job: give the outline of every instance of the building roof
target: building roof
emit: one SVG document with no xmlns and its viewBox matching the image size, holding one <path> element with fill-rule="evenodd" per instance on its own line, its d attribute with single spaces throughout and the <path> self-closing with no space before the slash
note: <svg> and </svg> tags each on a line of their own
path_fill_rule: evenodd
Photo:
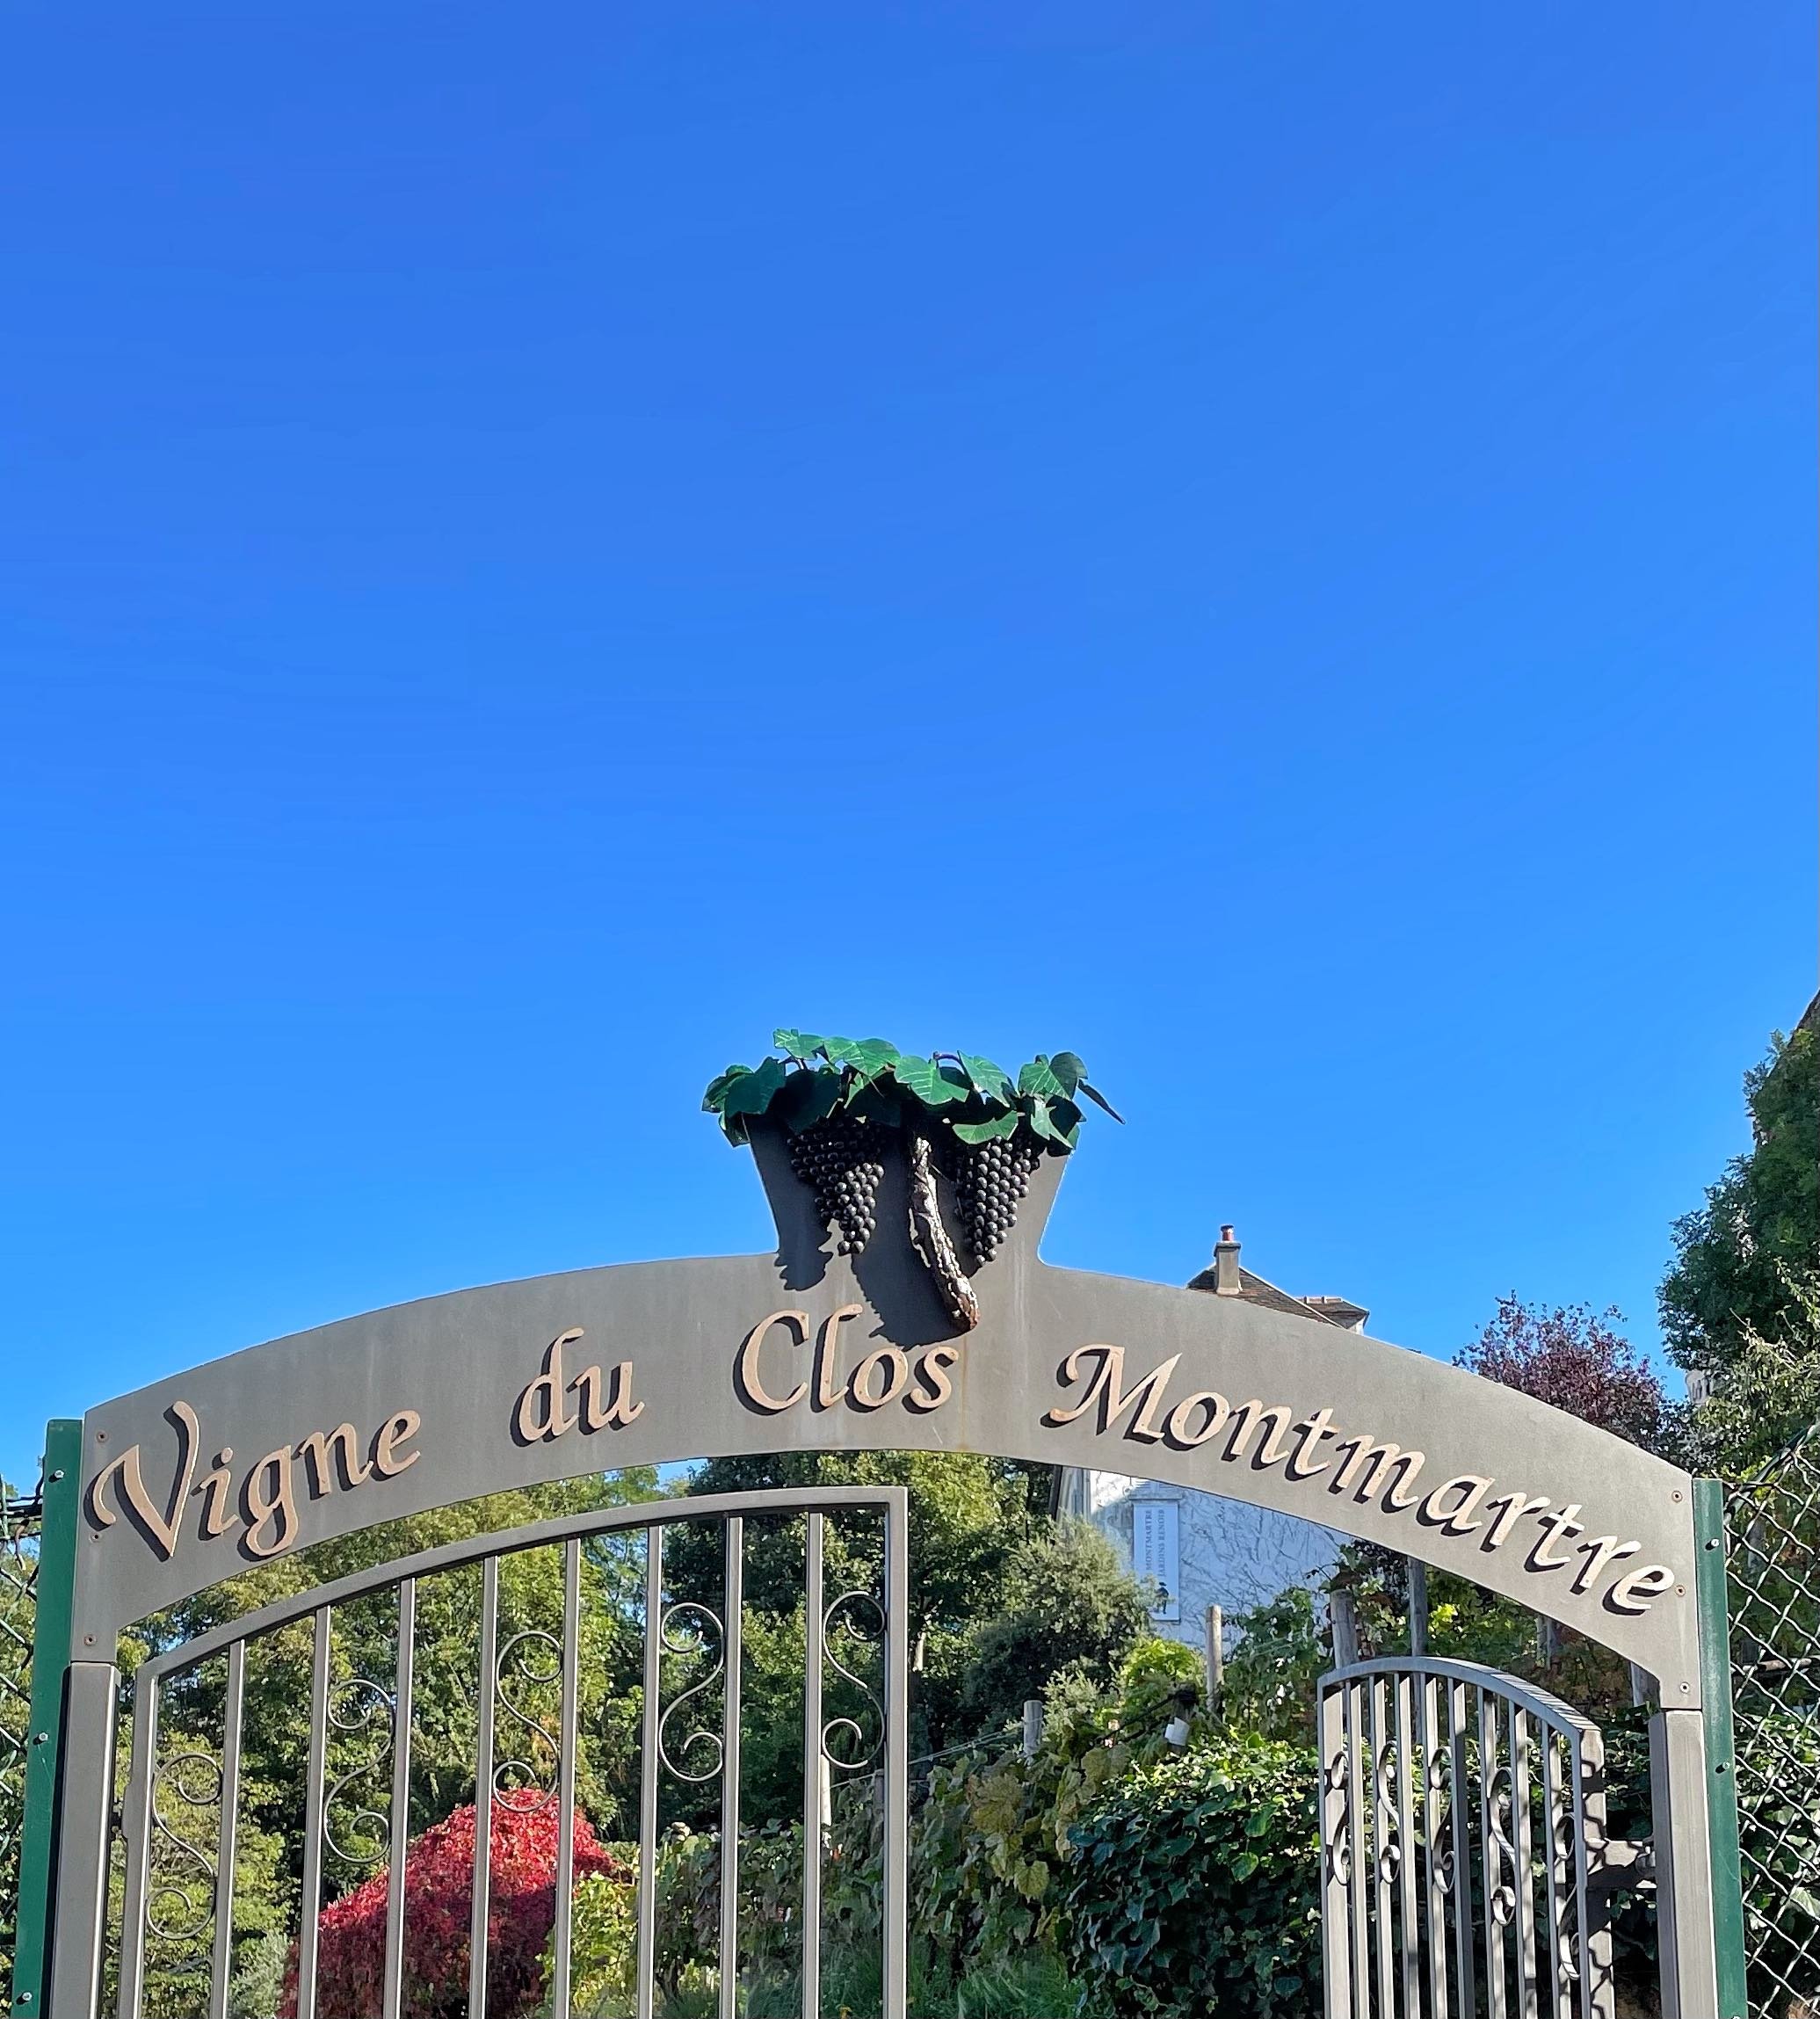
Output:
<svg viewBox="0 0 1820 2019">
<path fill-rule="evenodd" d="M 1292 1316 L 1309 1318 L 1349 1331 L 1360 1329 L 1369 1315 L 1367 1310 L 1345 1298 L 1331 1296 L 1296 1297 L 1240 1264 L 1238 1270 L 1240 1287 L 1237 1294 L 1245 1301 Z M 1187 1287 L 1212 1294 L 1216 1293 L 1216 1271 L 1211 1265 L 1191 1280 Z"/>
</svg>

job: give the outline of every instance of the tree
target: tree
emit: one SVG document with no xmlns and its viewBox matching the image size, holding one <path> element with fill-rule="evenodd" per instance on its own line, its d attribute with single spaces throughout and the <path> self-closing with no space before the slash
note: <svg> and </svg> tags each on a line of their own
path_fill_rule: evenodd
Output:
<svg viewBox="0 0 1820 2019">
<path fill-rule="evenodd" d="M 1068 1668 L 1088 1675 L 1101 1685 L 1111 1681 L 1136 1643 L 1150 1630 L 1148 1609 L 1136 1582 L 1120 1563 L 1110 1543 L 1098 1529 L 1079 1522 L 1048 1526 L 1014 1551 L 1008 1567 L 1014 1600 L 1007 1610 L 980 1617 L 970 1631 L 960 1674 L 960 1704 L 981 1731 L 1013 1715 L 1026 1699 L 1041 1696 L 1053 1676 Z"/>
<path fill-rule="evenodd" d="M 1739 1350 L 1688 1413 L 1684 1462 L 1690 1470 L 1737 1480 L 1744 1478 L 1788 1449 L 1820 1420 L 1820 1269 L 1782 1271 L 1785 1306 L 1773 1337 L 1764 1337 L 1747 1325 Z"/>
<path fill-rule="evenodd" d="M 1820 1260 L 1820 1029 L 1812 1006 L 1792 1037 L 1773 1036 L 1771 1054 L 1745 1075 L 1744 1090 L 1752 1127 L 1752 1148 L 1729 1164 L 1700 1207 L 1678 1221 L 1672 1231 L 1677 1258 L 1659 1289 L 1659 1311 L 1672 1359 L 1686 1370 L 1717 1376 L 1745 1350 L 1748 1339 L 1776 1339 L 1790 1306 L 1787 1273 L 1811 1270 Z"/>
<path fill-rule="evenodd" d="M 1455 1364 L 1652 1450 L 1664 1444 L 1673 1412 L 1657 1375 L 1613 1325 L 1622 1316 L 1613 1308 L 1597 1314 L 1585 1305 L 1548 1308 L 1509 1296 L 1499 1298 L 1496 1313 L 1475 1343 L 1455 1356 Z"/>
<path fill-rule="evenodd" d="M 548 1800 L 518 1807 L 500 1800 L 490 1807 L 487 2010 L 503 2019 L 518 2019 L 534 2010 L 544 1989 L 543 1951 L 555 1919 L 561 1810 Z M 406 2019 L 449 2019 L 466 2012 L 477 1813 L 471 1804 L 463 1805 L 411 1841 L 404 1858 L 405 1933 L 402 1976 Z M 318 1914 L 318 2019 L 360 2019 L 381 2004 L 390 1874 L 383 1869 Z M 624 1887 L 632 1872 L 598 1841 L 585 1817 L 577 1810 L 570 1816 L 575 1878 L 601 1876 Z M 280 2014 L 296 2019 L 296 1963 L 292 1957 Z"/>
</svg>

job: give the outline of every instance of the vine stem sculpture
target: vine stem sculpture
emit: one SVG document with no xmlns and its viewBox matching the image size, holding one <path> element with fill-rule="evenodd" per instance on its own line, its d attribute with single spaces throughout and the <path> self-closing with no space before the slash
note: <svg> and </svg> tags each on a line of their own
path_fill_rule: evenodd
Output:
<svg viewBox="0 0 1820 2019">
<path fill-rule="evenodd" d="M 961 1330 L 972 1330 L 980 1322 L 980 1302 L 963 1270 L 943 1221 L 936 1192 L 934 1164 L 930 1141 L 922 1128 L 912 1127 L 908 1132 L 909 1215 L 910 1239 L 953 1322 Z"/>
</svg>

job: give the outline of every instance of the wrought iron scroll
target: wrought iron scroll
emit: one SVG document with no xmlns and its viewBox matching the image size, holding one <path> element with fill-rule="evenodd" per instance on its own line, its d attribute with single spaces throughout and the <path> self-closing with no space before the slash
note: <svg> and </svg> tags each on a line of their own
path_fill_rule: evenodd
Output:
<svg viewBox="0 0 1820 2019">
<path fill-rule="evenodd" d="M 1588 1882 L 1606 1848 L 1602 1753 L 1599 1731 L 1559 1700 L 1489 1668 L 1414 1655 L 1354 1664 L 1322 1679 L 1319 1724 L 1325 2013 L 1337 2019 L 1608 2019 L 1612 2010 L 1611 1943 L 1599 1901 Z"/>
<path fill-rule="evenodd" d="M 823 1609 L 822 1638 L 826 1667 L 851 1686 L 865 1702 L 864 1719 L 843 1713 L 823 1721 L 820 1738 L 821 1754 L 833 1771 L 854 1776 L 876 1768 L 888 1739 L 884 1704 L 869 1681 L 841 1659 L 842 1645 L 883 1648 L 888 1627 L 885 1608 L 875 1594 L 860 1587 L 844 1592 Z"/>
<path fill-rule="evenodd" d="M 498 1651 L 487 1682 L 496 1706 L 494 1743 L 497 1751 L 489 1778 L 493 1797 L 505 1807 L 529 1813 L 541 1811 L 557 1799 L 557 1770 L 561 1757 L 561 1742 L 530 1703 L 533 1693 L 561 1689 L 563 1666 L 562 1645 L 556 1637 L 540 1629 L 526 1629 L 511 1635 Z"/>
<path fill-rule="evenodd" d="M 395 1736 L 395 1704 L 391 1692 L 377 1680 L 357 1675 L 332 1682 L 327 1694 L 325 1748 L 335 1747 L 337 1734 L 347 1742 L 339 1747 L 344 1763 L 351 1751 L 356 1757 L 325 1783 L 320 1811 L 322 1842 L 330 1856 L 346 1866 L 364 1871 L 384 1863 L 390 1848 L 391 1820 L 388 1808 L 381 1806 L 382 1789 L 389 1787 L 388 1768 Z"/>
<path fill-rule="evenodd" d="M 697 1786 L 714 1780 L 721 1771 L 726 1754 L 725 1735 L 698 1722 L 672 1742 L 671 1729 L 673 1720 L 707 1694 L 726 1674 L 726 1626 L 720 1615 L 704 1603 L 687 1600 L 667 1607 L 662 1616 L 660 1630 L 663 1651 L 711 1666 L 662 1709 L 658 1724 L 658 1756 L 663 1767 L 679 1780 Z M 705 1762 L 691 1765 L 691 1755 L 704 1750 Z"/>
</svg>

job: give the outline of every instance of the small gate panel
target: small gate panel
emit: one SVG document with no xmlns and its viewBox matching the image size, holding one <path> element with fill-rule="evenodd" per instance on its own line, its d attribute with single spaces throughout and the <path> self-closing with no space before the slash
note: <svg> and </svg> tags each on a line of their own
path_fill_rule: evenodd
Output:
<svg viewBox="0 0 1820 2019">
<path fill-rule="evenodd" d="M 1610 1937 L 1592 1879 L 1604 1860 L 1603 1753 L 1599 1731 L 1560 1700 L 1478 1664 L 1397 1656 L 1350 1666 L 1323 1677 L 1319 1711 L 1325 2008 L 1330 2019 L 1610 2019 L 1613 2011 Z"/>
</svg>

